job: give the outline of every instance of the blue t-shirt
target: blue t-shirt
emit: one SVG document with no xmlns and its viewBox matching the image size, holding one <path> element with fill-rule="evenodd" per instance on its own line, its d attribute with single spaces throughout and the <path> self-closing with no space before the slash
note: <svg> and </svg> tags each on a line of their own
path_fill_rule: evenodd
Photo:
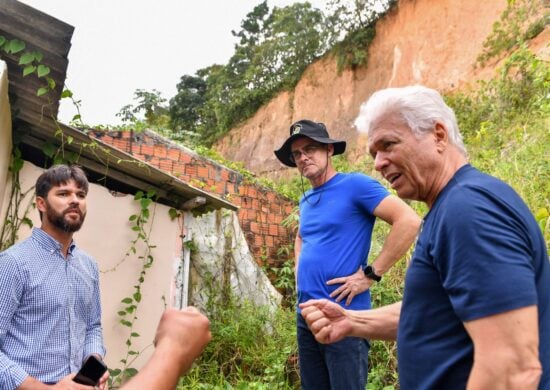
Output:
<svg viewBox="0 0 550 390">
<path fill-rule="evenodd" d="M 550 265 L 543 236 L 529 209 L 511 187 L 497 179 L 466 165 L 458 171 L 439 196 L 425 219 L 405 281 L 405 289 L 397 340 L 399 371 L 401 389 L 465 389 L 473 362 L 473 344 L 462 323 L 531 305 L 538 305 L 540 356 L 544 371 L 539 389 L 550 389 Z"/>
<path fill-rule="evenodd" d="M 356 272 L 361 265 L 366 263 L 370 247 L 371 238 L 375 217 L 372 212 L 389 193 L 379 182 L 363 174 L 357 173 L 338 173 L 324 184 L 306 192 L 300 201 L 300 233 L 302 240 L 302 246 L 299 258 L 297 275 L 298 285 L 298 303 L 304 302 L 310 299 L 329 298 L 330 293 L 341 285 L 327 286 L 327 281 L 333 278 L 347 276 Z M 370 295 L 367 291 L 356 296 L 347 308 L 358 309 L 370 309 Z M 339 303 L 344 306 L 345 300 Z"/>
</svg>

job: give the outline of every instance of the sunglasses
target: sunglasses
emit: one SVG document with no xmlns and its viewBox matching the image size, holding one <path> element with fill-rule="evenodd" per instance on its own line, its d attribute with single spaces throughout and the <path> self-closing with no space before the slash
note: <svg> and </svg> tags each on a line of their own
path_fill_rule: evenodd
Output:
<svg viewBox="0 0 550 390">
<path fill-rule="evenodd" d="M 290 152 L 289 159 L 294 163 L 298 160 L 304 155 L 309 158 L 317 151 L 326 149 L 326 145 L 322 144 L 308 144 L 301 149 L 297 149 Z"/>
</svg>

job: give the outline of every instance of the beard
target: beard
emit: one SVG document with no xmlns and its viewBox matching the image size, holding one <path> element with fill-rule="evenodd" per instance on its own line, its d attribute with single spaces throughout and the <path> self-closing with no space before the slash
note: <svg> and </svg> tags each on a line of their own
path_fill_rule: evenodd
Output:
<svg viewBox="0 0 550 390">
<path fill-rule="evenodd" d="M 56 212 L 46 201 L 47 206 L 46 213 L 46 217 L 51 224 L 57 228 L 65 232 L 70 233 L 74 233 L 80 229 L 84 221 L 86 215 L 77 207 L 72 206 L 60 213 Z M 70 212 L 77 212 L 80 217 L 79 219 L 75 220 L 68 219 L 66 216 Z"/>
</svg>

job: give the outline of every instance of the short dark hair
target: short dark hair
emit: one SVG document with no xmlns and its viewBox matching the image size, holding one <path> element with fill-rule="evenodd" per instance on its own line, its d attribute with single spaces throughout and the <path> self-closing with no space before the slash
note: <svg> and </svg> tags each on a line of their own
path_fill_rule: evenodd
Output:
<svg viewBox="0 0 550 390">
<path fill-rule="evenodd" d="M 59 164 L 51 167 L 42 173 L 37 180 L 35 186 L 36 196 L 46 198 L 52 187 L 62 184 L 67 184 L 69 180 L 74 180 L 79 188 L 83 190 L 87 195 L 89 183 L 85 173 L 79 166 L 74 165 L 70 166 Z"/>
</svg>

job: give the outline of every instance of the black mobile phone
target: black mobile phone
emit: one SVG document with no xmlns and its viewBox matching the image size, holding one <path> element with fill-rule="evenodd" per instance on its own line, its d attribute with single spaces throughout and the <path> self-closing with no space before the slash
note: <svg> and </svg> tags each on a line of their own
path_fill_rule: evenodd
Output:
<svg viewBox="0 0 550 390">
<path fill-rule="evenodd" d="M 90 386 L 95 386 L 98 384 L 100 379 L 107 370 L 107 366 L 100 360 L 93 355 L 90 355 L 86 360 L 76 375 L 72 380 L 78 383 Z"/>
</svg>

